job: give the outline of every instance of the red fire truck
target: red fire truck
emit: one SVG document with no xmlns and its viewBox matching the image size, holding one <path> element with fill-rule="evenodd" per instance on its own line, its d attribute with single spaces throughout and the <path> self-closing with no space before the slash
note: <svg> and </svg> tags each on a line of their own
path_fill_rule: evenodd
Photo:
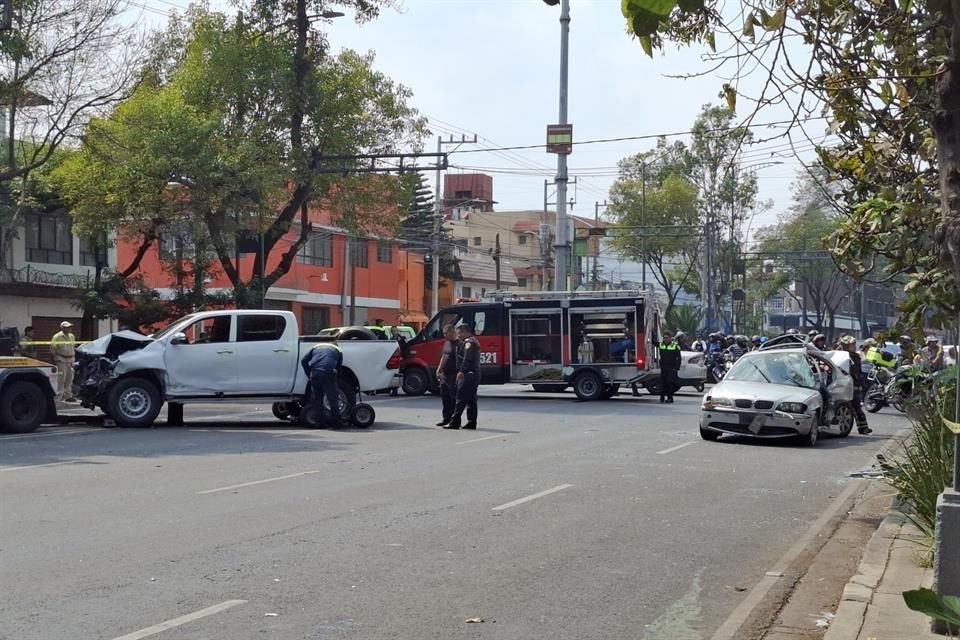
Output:
<svg viewBox="0 0 960 640">
<path fill-rule="evenodd" d="M 481 348 L 481 384 L 531 383 L 536 391 L 561 391 L 571 385 L 581 401 L 613 397 L 622 384 L 636 383 L 642 385 L 660 375 L 656 367 L 654 346 L 659 341 L 660 315 L 650 293 L 639 291 L 591 291 L 587 292 L 538 292 L 498 293 L 480 300 L 461 302 L 440 311 L 418 335 L 409 342 L 404 375 L 404 391 L 410 395 L 419 395 L 436 388 L 436 373 L 443 346 L 443 327 L 448 324 L 469 323 L 474 326 Z"/>
</svg>

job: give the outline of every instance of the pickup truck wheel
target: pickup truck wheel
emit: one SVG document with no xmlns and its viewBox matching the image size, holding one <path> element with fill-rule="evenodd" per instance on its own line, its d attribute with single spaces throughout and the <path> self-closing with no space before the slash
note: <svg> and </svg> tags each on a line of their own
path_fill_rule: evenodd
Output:
<svg viewBox="0 0 960 640">
<path fill-rule="evenodd" d="M 573 384 L 574 390 L 579 400 L 584 401 L 591 401 L 601 398 L 604 388 L 601 378 L 598 374 L 592 371 L 587 371 L 579 375 L 574 379 Z"/>
<path fill-rule="evenodd" d="M 21 380 L 12 383 L 3 388 L 0 394 L 0 430 L 15 433 L 27 433 L 33 431 L 39 427 L 46 413 L 47 403 L 44 391 L 35 381 Z"/>
<path fill-rule="evenodd" d="M 407 369 L 404 374 L 402 386 L 404 393 L 411 396 L 421 396 L 430 388 L 430 381 L 426 369 L 416 368 Z"/>
<path fill-rule="evenodd" d="M 148 427 L 152 425 L 159 414 L 162 404 L 162 399 L 159 391 L 154 383 L 144 378 L 134 377 L 119 380 L 110 390 L 108 403 L 109 413 L 120 427 Z"/>
</svg>

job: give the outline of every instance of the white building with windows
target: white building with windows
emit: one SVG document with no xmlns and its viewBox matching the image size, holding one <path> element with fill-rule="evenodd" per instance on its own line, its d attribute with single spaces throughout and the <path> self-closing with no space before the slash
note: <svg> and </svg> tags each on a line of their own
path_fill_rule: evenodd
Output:
<svg viewBox="0 0 960 640">
<path fill-rule="evenodd" d="M 16 327 L 22 334 L 26 326 L 34 326 L 35 338 L 41 341 L 49 340 L 58 330 L 62 320 L 68 320 L 75 325 L 74 332 L 80 339 L 82 313 L 76 305 L 78 291 L 93 283 L 98 257 L 96 251 L 100 251 L 100 258 L 108 268 L 115 268 L 117 259 L 116 248 L 110 243 L 101 243 L 105 248 L 96 248 L 94 244 L 73 234 L 72 220 L 66 211 L 27 213 L 16 231 L 0 267 L 0 324 L 5 327 Z M 111 331 L 110 322 L 105 321 L 95 328 L 100 334 Z"/>
</svg>

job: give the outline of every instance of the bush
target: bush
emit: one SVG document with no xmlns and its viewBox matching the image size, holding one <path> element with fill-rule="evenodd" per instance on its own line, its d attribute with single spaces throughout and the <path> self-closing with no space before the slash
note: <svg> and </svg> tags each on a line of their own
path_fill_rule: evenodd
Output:
<svg viewBox="0 0 960 640">
<path fill-rule="evenodd" d="M 945 426 L 941 415 L 953 416 L 956 387 L 956 369 L 951 369 L 940 374 L 929 385 L 916 387 L 914 395 L 908 403 L 907 413 L 913 425 L 913 433 L 904 445 L 902 451 L 884 465 L 891 483 L 900 495 L 904 515 L 908 518 L 932 540 L 935 528 L 937 499 L 941 492 L 952 484 L 955 435 Z"/>
</svg>

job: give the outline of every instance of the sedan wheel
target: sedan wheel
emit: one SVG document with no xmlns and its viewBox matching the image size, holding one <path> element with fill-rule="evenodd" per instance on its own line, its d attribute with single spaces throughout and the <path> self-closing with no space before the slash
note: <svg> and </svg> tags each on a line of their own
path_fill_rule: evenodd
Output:
<svg viewBox="0 0 960 640">
<path fill-rule="evenodd" d="M 835 408 L 835 417 L 839 432 L 840 437 L 846 437 L 851 433 L 855 423 L 855 417 L 852 407 L 847 403 L 840 403 Z"/>
</svg>

